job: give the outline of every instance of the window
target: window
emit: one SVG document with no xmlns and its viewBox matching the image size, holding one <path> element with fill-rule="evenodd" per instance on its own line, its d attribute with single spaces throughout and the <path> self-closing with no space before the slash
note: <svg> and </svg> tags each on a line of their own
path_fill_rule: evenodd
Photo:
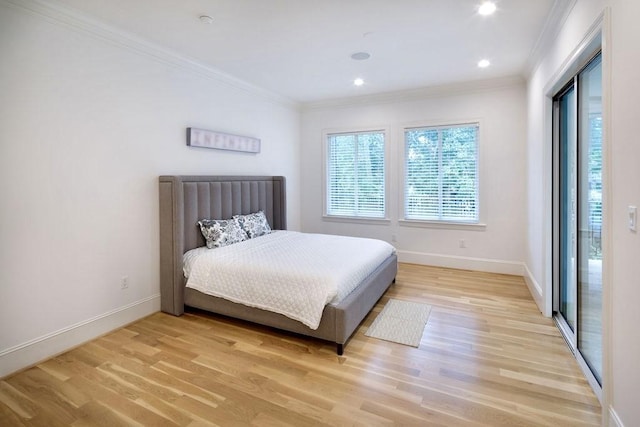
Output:
<svg viewBox="0 0 640 427">
<path fill-rule="evenodd" d="M 327 194 L 326 215 L 335 216 L 366 218 L 384 218 L 386 213 L 385 206 L 385 135 L 383 131 L 331 134 L 327 134 Z"/>
<path fill-rule="evenodd" d="M 405 195 L 404 199 L 405 219 L 433 221 L 479 223 L 478 196 L 478 123 L 460 125 L 413 128 L 405 129 Z"/>
</svg>

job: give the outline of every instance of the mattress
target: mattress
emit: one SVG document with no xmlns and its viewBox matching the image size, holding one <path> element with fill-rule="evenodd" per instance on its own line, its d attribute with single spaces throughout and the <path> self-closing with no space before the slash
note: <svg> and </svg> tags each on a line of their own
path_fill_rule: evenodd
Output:
<svg viewBox="0 0 640 427">
<path fill-rule="evenodd" d="M 277 231 L 257 238 L 216 249 L 197 248 L 184 254 L 184 271 L 187 282 L 186 286 L 204 293 L 249 306 L 271 311 L 299 321 L 314 330 L 318 327 L 325 305 L 337 303 L 348 295 L 385 260 L 396 251 L 394 247 L 380 240 L 295 232 L 291 231 Z"/>
</svg>

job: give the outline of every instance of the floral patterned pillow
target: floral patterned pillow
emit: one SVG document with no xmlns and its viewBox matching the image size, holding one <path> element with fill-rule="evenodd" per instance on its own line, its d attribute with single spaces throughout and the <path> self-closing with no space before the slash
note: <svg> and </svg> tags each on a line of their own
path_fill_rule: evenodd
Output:
<svg viewBox="0 0 640 427">
<path fill-rule="evenodd" d="M 243 241 L 248 239 L 247 234 L 240 225 L 237 220 L 233 219 L 225 220 L 213 220 L 206 219 L 198 221 L 198 224 L 203 235 L 206 241 L 207 248 L 211 249 L 226 246 L 235 243 Z"/>
<path fill-rule="evenodd" d="M 263 211 L 258 211 L 258 212 L 245 215 L 237 215 L 233 217 L 236 219 L 242 228 L 250 238 L 259 237 L 272 231 L 269 225 L 266 217 Z"/>
</svg>

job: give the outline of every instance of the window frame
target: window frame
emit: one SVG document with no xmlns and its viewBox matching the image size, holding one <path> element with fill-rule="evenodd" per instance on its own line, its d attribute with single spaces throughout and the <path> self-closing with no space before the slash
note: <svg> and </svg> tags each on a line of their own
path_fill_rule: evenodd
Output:
<svg viewBox="0 0 640 427">
<path fill-rule="evenodd" d="M 322 143 L 323 165 L 322 185 L 323 189 L 322 218 L 326 221 L 362 223 L 388 224 L 391 222 L 389 216 L 389 200 L 390 188 L 389 184 L 390 170 L 390 144 L 388 127 L 384 126 L 360 127 L 336 129 L 325 129 L 322 133 Z M 329 137 L 336 135 L 344 135 L 365 134 L 367 133 L 382 133 L 384 140 L 384 159 L 383 163 L 384 185 L 384 211 L 382 217 L 373 217 L 345 215 L 328 214 L 329 202 L 329 147 Z"/>
<path fill-rule="evenodd" d="M 399 184 L 398 188 L 399 208 L 399 214 L 398 224 L 402 226 L 432 228 L 441 229 L 472 230 L 483 231 L 487 229 L 484 221 L 482 176 L 483 172 L 482 166 L 484 130 L 482 119 L 476 118 L 470 119 L 421 122 L 403 124 L 399 130 Z M 477 220 L 448 220 L 407 218 L 406 195 L 407 173 L 407 153 L 405 135 L 407 131 L 418 129 L 462 127 L 464 126 L 477 126 L 476 149 L 476 158 Z"/>
</svg>

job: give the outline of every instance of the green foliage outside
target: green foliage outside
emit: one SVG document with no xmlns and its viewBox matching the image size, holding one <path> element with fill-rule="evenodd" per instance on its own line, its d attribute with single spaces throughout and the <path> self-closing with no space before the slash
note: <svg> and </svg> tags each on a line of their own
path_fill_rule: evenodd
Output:
<svg viewBox="0 0 640 427">
<path fill-rule="evenodd" d="M 385 211 L 384 133 L 375 132 L 365 133 L 334 135 L 329 137 L 329 169 L 328 214 L 335 215 L 374 217 L 384 217 Z"/>
<path fill-rule="evenodd" d="M 407 219 L 473 221 L 478 219 L 477 198 L 477 126 L 413 129 L 405 132 L 406 156 L 406 193 L 405 198 Z"/>
</svg>

